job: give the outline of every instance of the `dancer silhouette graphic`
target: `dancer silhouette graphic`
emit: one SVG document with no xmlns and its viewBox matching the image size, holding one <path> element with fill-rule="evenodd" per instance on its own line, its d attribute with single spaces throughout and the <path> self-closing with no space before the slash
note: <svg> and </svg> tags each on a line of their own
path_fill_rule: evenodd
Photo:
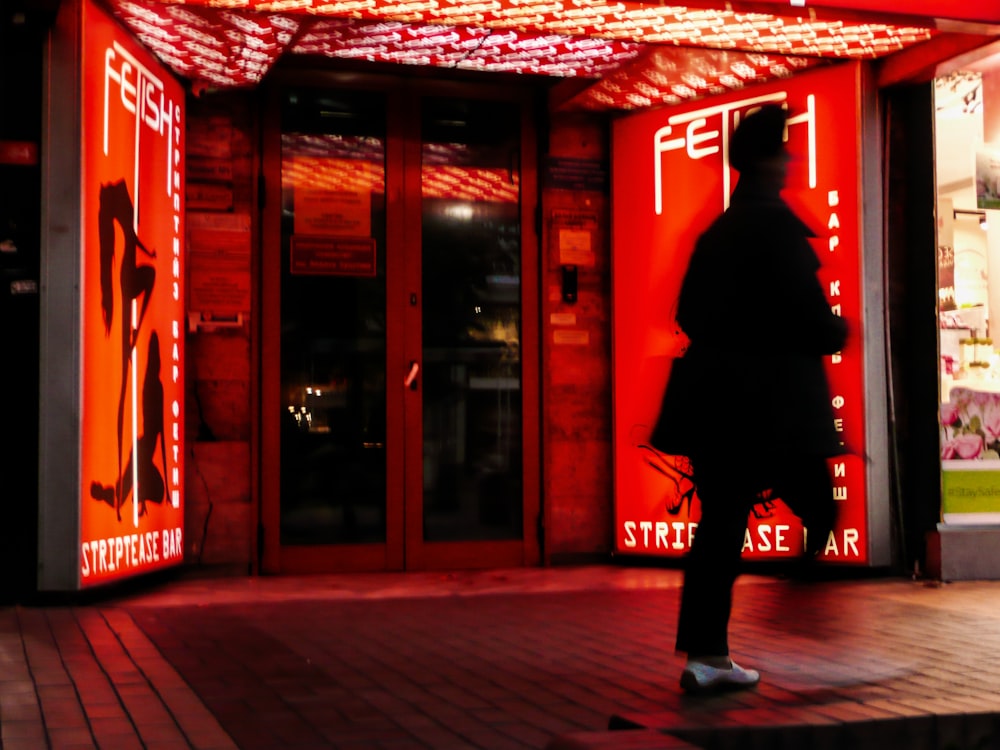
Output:
<svg viewBox="0 0 1000 750">
<path fill-rule="evenodd" d="M 136 442 L 136 449 L 129 457 L 123 473 L 114 486 L 93 482 L 91 486 L 91 496 L 115 507 L 120 521 L 120 509 L 134 488 L 133 501 L 139 505 L 138 516 L 146 514 L 146 502 L 162 503 L 167 493 L 167 463 L 164 430 L 164 390 L 161 378 L 161 355 L 158 335 L 154 330 L 149 339 L 146 368 L 142 388 L 142 414 L 143 432 Z M 163 471 L 162 475 L 155 463 L 158 445 Z"/>
<path fill-rule="evenodd" d="M 123 441 L 125 406 L 132 352 L 148 308 L 155 283 L 156 271 L 152 265 L 138 263 L 137 248 L 151 258 L 157 257 L 155 251 L 146 248 L 136 235 L 134 207 L 124 179 L 105 184 L 100 187 L 98 224 L 99 232 L 101 299 L 105 335 L 110 335 L 115 316 L 113 274 L 116 251 L 116 224 L 120 227 L 124 240 L 119 267 L 119 283 L 122 308 L 120 317 L 121 372 L 117 418 L 117 454 L 118 480 L 115 485 L 115 504 L 117 516 L 121 520 L 120 510 L 124 502 L 121 492 Z M 136 304 L 141 297 L 141 307 L 137 315 Z"/>
</svg>

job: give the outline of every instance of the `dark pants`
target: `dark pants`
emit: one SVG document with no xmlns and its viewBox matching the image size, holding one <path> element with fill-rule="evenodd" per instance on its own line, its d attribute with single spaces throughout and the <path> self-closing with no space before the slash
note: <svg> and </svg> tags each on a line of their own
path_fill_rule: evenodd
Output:
<svg viewBox="0 0 1000 750">
<path fill-rule="evenodd" d="M 740 570 L 742 548 L 750 510 L 758 500 L 758 492 L 770 487 L 800 518 L 809 531 L 807 557 L 822 551 L 836 518 L 836 508 L 826 458 L 810 456 L 795 457 L 762 470 L 759 462 L 740 464 L 728 456 L 692 458 L 693 475 L 701 507 L 701 516 L 686 562 L 675 649 L 691 657 L 728 655 L 728 625 L 731 611 L 733 586 Z"/>
</svg>

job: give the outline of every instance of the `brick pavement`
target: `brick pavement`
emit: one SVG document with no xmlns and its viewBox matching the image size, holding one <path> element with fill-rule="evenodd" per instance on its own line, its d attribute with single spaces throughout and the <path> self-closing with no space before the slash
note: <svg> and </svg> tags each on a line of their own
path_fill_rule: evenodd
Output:
<svg viewBox="0 0 1000 750">
<path fill-rule="evenodd" d="M 1000 583 L 984 582 L 937 585 L 898 579 L 860 579 L 797 585 L 769 577 L 745 576 L 737 586 L 732 643 L 736 658 L 763 671 L 758 690 L 708 698 L 685 697 L 676 685 L 682 660 L 671 652 L 680 575 L 675 570 L 600 566 L 470 573 L 195 579 L 186 577 L 87 605 L 0 608 L 0 746 L 5 750 L 52 748 L 274 748 L 484 748 L 492 750 L 535 748 L 806 747 L 1000 748 Z"/>
<path fill-rule="evenodd" d="M 126 612 L 113 608 L 91 607 L 17 608 L 0 608 L 0 746 L 5 750 L 111 748 L 115 750 L 198 747 L 207 750 L 226 750 L 237 748 L 197 697 L 138 628 Z"/>
</svg>

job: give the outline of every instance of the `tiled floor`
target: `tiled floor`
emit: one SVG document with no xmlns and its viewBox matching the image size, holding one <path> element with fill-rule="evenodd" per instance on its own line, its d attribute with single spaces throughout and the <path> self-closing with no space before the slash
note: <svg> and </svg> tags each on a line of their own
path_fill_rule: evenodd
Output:
<svg viewBox="0 0 1000 750">
<path fill-rule="evenodd" d="M 575 747 L 640 745 L 638 733 L 603 734 L 613 716 L 619 725 L 655 727 L 826 725 L 955 714 L 973 718 L 1000 711 L 1000 583 L 959 583 L 940 586 L 898 579 L 854 580 L 803 585 L 749 575 L 738 584 L 732 641 L 736 658 L 762 670 L 764 679 L 756 691 L 696 699 L 682 696 L 676 683 L 681 662 L 672 649 L 679 580 L 677 570 L 598 566 L 447 574 L 387 574 L 285 578 L 182 578 L 136 594 L 85 606 L 0 608 L 0 746 L 5 750 L 51 748 L 275 748 L 457 748 L 516 749 L 553 747 L 556 738 L 574 737 Z M 971 718 L 953 730 L 957 742 L 989 741 L 992 724 L 981 724 L 974 737 Z M 934 747 L 928 737 L 943 737 L 944 728 L 921 734 L 922 747 Z"/>
</svg>

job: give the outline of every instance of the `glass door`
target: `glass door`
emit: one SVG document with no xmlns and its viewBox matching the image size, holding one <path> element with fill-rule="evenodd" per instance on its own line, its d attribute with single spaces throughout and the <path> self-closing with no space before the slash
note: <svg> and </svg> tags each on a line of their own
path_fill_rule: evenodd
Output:
<svg viewBox="0 0 1000 750">
<path fill-rule="evenodd" d="M 263 255 L 262 396 L 262 508 L 265 568 L 295 571 L 398 568 L 402 563 L 400 503 L 389 501 L 390 464 L 401 465 L 402 445 L 392 461 L 389 430 L 400 428 L 390 421 L 388 378 L 391 333 L 388 319 L 389 251 L 400 244 L 391 233 L 385 186 L 391 157 L 387 127 L 389 102 L 385 92 L 296 88 L 283 90 L 269 109 L 274 120 L 264 167 L 270 180 L 265 191 L 265 247 Z"/>
<path fill-rule="evenodd" d="M 474 100 L 399 83 L 368 88 L 287 87 L 276 96 L 265 154 L 264 250 L 262 260 L 261 479 L 262 569 L 275 572 L 483 567 L 528 564 L 537 561 L 537 457 L 537 378 L 523 354 L 526 339 L 535 342 L 537 304 L 526 283 L 536 285 L 534 237 L 526 241 L 524 215 L 533 215 L 535 192 L 525 188 L 525 114 L 517 98 Z"/>
<path fill-rule="evenodd" d="M 522 217 L 525 183 L 522 173 L 522 109 L 504 100 L 485 101 L 428 94 L 419 98 L 419 154 L 414 140 L 410 160 L 419 162 L 420 231 L 419 274 L 423 384 L 418 406 L 422 427 L 412 439 L 421 441 L 407 452 L 412 464 L 418 456 L 421 464 L 413 467 L 407 495 L 420 497 L 419 522 L 408 524 L 408 560 L 420 567 L 444 566 L 458 559 L 473 564 L 478 555 L 516 565 L 522 559 L 525 534 L 524 367 L 522 339 L 524 332 L 524 226 Z"/>
</svg>

